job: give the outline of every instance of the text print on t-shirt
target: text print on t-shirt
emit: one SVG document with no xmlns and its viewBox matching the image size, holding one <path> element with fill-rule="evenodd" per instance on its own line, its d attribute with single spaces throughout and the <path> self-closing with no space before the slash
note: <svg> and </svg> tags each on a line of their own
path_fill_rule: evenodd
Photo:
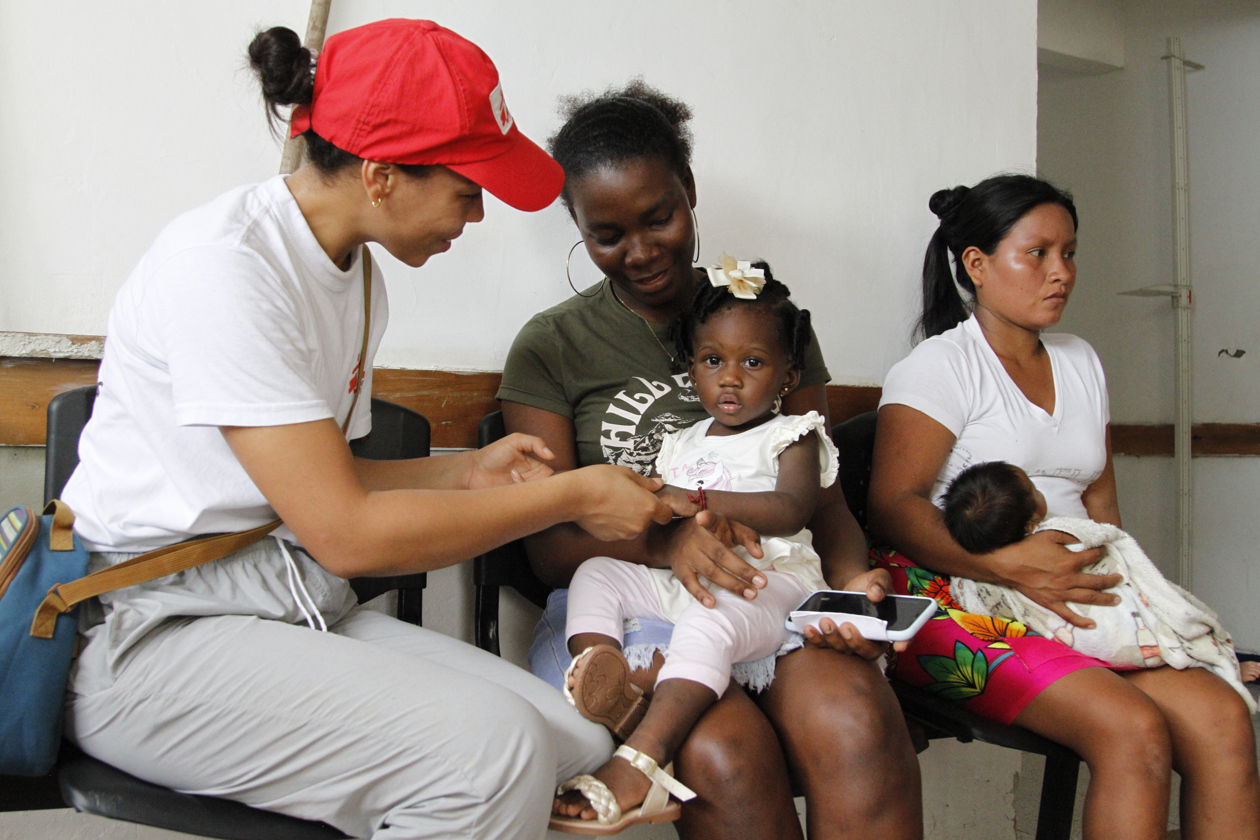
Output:
<svg viewBox="0 0 1260 840">
<path fill-rule="evenodd" d="M 665 434 L 686 428 L 691 422 L 662 405 L 656 414 L 649 411 L 665 398 L 665 402 L 694 402 L 698 399 L 686 373 L 672 376 L 673 384 L 660 381 L 651 381 L 643 377 L 632 377 L 625 388 L 614 396 L 606 409 L 600 441 L 605 461 L 611 464 L 625 466 L 645 475 L 650 473 L 660 448 L 661 441 Z"/>
</svg>

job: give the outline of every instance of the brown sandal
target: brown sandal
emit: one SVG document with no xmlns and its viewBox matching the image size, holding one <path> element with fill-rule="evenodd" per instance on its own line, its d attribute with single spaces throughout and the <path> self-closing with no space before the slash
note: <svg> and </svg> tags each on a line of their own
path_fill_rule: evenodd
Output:
<svg viewBox="0 0 1260 840">
<path fill-rule="evenodd" d="M 596 645 L 585 650 L 574 658 L 565 674 L 563 688 L 565 696 L 584 718 L 603 725 L 622 741 L 626 740 L 642 720 L 649 702 L 641 690 L 630 681 L 631 668 L 620 650 L 610 645 Z M 570 677 L 574 686 L 569 687 Z"/>
</svg>

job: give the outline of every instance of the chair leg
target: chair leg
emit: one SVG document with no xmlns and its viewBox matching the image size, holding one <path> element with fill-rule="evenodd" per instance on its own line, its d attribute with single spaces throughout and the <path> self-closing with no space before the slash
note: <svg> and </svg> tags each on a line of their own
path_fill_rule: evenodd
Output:
<svg viewBox="0 0 1260 840">
<path fill-rule="evenodd" d="M 399 619 L 422 627 L 423 589 L 416 587 L 406 587 L 398 590 L 398 598 L 397 615 Z"/>
<path fill-rule="evenodd" d="M 499 586 L 482 584 L 475 588 L 474 617 L 475 643 L 479 648 L 500 656 L 498 616 L 499 610 Z"/>
<path fill-rule="evenodd" d="M 1068 840 L 1071 832 L 1080 762 L 1076 755 L 1048 755 L 1045 762 L 1036 833 L 1036 840 Z"/>
</svg>

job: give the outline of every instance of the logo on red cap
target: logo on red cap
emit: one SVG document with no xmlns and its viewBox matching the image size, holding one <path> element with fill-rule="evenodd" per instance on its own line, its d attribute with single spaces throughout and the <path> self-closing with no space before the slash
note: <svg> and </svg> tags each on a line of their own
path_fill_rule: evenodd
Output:
<svg viewBox="0 0 1260 840">
<path fill-rule="evenodd" d="M 501 82 L 491 92 L 489 96 L 489 100 L 492 111 L 496 121 L 502 133 L 506 136 L 513 124 L 513 119 L 506 106 L 503 96 Z"/>
</svg>

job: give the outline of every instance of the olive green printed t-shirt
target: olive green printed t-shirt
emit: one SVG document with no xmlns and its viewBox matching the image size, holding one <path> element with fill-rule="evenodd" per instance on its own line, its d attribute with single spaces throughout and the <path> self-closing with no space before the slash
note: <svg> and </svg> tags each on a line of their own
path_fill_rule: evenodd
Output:
<svg viewBox="0 0 1260 840">
<path fill-rule="evenodd" d="M 681 430 L 707 417 L 686 373 L 673 373 L 670 356 L 676 352 L 664 326 L 649 323 L 623 305 L 613 294 L 611 283 L 604 282 L 583 291 L 593 297 L 574 297 L 533 317 L 519 332 L 508 355 L 498 398 L 549 411 L 574 421 L 579 467 L 601 463 L 627 466 L 645 475 L 650 473 L 665 433 Z M 815 335 L 811 337 L 800 387 L 825 383 L 830 379 Z"/>
</svg>

